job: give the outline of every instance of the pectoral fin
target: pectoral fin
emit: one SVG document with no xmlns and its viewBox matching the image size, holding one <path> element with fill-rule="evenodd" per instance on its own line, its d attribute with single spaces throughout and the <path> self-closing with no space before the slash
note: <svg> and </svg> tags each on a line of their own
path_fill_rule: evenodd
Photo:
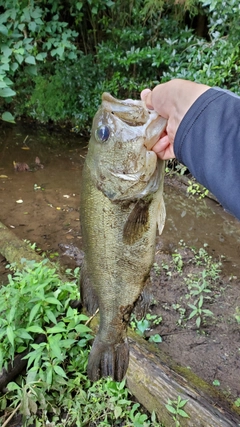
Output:
<svg viewBox="0 0 240 427">
<path fill-rule="evenodd" d="M 163 198 L 164 197 L 162 197 L 159 202 L 158 213 L 157 219 L 157 223 L 158 227 L 159 235 L 162 233 L 165 223 L 166 215 L 165 204 Z"/>
<path fill-rule="evenodd" d="M 151 198 L 148 198 L 144 200 L 139 200 L 130 214 L 124 226 L 123 233 L 123 243 L 130 245 L 134 243 L 141 238 L 143 234 L 150 226 L 149 221 L 149 207 L 151 203 Z"/>
</svg>

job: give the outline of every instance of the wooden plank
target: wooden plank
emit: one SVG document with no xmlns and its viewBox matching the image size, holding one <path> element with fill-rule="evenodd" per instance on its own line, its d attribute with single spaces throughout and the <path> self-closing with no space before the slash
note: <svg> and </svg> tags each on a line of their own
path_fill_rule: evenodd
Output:
<svg viewBox="0 0 240 427">
<path fill-rule="evenodd" d="M 181 367 L 174 366 L 174 362 L 164 354 L 157 350 L 155 346 L 129 332 L 130 354 L 130 358 L 129 367 L 127 373 L 127 386 L 140 403 L 150 412 L 155 411 L 158 418 L 166 427 L 172 426 L 174 422 L 172 416 L 165 406 L 169 400 L 177 400 L 178 396 L 189 400 L 184 407 L 185 412 L 189 415 L 189 418 L 178 417 L 182 427 L 235 427 L 240 426 L 240 411 L 235 411 L 227 401 L 225 397 L 215 390 L 215 388 L 209 385 L 195 375 L 190 371 L 183 375 L 177 372 L 182 370 Z"/>
</svg>

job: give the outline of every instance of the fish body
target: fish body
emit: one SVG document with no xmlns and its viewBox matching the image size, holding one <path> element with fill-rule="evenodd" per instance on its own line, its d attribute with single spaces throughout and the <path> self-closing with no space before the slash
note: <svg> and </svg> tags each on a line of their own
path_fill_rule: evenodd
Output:
<svg viewBox="0 0 240 427">
<path fill-rule="evenodd" d="M 103 376 L 110 376 L 119 382 L 125 374 L 128 366 L 129 354 L 127 339 L 127 327 L 131 313 L 149 275 L 154 258 L 157 224 L 160 233 L 163 229 L 165 218 L 165 209 L 163 199 L 164 162 L 158 159 L 155 153 L 150 150 L 166 125 L 166 120 L 160 117 L 153 111 L 148 110 L 143 102 L 130 100 L 120 101 L 114 98 L 105 92 L 102 97 L 102 104 L 93 120 L 92 133 L 83 170 L 81 196 L 80 213 L 84 259 L 81 271 L 81 299 L 91 314 L 99 307 L 100 317 L 100 325 L 90 353 L 88 364 L 88 377 L 94 381 Z"/>
</svg>

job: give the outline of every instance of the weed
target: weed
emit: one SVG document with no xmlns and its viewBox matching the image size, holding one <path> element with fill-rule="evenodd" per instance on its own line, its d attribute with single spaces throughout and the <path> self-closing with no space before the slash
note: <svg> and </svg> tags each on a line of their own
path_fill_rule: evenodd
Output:
<svg viewBox="0 0 240 427">
<path fill-rule="evenodd" d="M 205 318 L 207 316 L 213 316 L 213 314 L 210 310 L 202 308 L 204 299 L 203 295 L 200 295 L 200 296 L 198 300 L 196 300 L 195 304 L 188 304 L 188 305 L 192 310 L 188 318 L 189 320 L 196 316 L 196 325 L 198 329 Z"/>
<path fill-rule="evenodd" d="M 146 338 L 146 332 L 151 330 L 153 325 L 158 325 L 162 322 L 162 317 L 158 317 L 157 315 L 153 315 L 149 313 L 148 312 L 145 317 L 139 320 L 137 320 L 135 315 L 133 314 L 131 315 L 130 326 L 133 330 L 136 330 L 136 333 L 145 338 Z M 156 335 L 151 335 L 148 340 L 151 342 L 153 342 L 157 343 L 162 342 L 162 337 L 158 334 L 154 334 Z"/>
<path fill-rule="evenodd" d="M 239 408 L 240 408 L 240 397 L 239 397 L 235 400 L 234 405 Z"/>
<path fill-rule="evenodd" d="M 188 302 L 187 307 L 181 306 L 179 302 L 172 305 L 172 308 L 178 312 L 180 316 L 177 323 L 182 326 L 184 321 L 196 318 L 196 325 L 198 329 L 206 319 L 206 317 L 212 317 L 214 314 L 209 310 L 204 308 L 204 303 L 210 300 L 214 294 L 215 298 L 217 292 L 213 293 L 212 287 L 219 278 L 222 263 L 219 261 L 214 261 L 211 255 L 209 255 L 206 249 L 207 244 L 204 244 L 202 248 L 198 249 L 192 248 L 188 248 L 182 240 L 178 243 L 185 250 L 191 251 L 193 255 L 187 262 L 188 265 L 193 264 L 193 272 L 190 273 L 183 279 L 187 287 L 187 292 L 184 296 Z M 182 273 L 185 267 L 181 253 L 180 254 L 176 249 L 172 255 L 172 263 L 179 274 Z M 162 265 L 165 270 L 167 275 L 171 275 L 172 271 L 168 265 L 162 263 Z M 186 314 L 187 308 L 191 309 L 190 313 L 186 319 Z M 238 319 L 238 313 L 236 313 L 235 318 Z"/>
<path fill-rule="evenodd" d="M 234 316 L 238 324 L 240 324 L 240 307 L 236 307 Z"/>
<path fill-rule="evenodd" d="M 187 170 L 187 167 L 180 163 L 175 159 L 172 159 L 167 161 L 167 165 L 165 169 L 166 174 L 170 176 L 178 174 L 179 175 L 184 175 Z"/>
<path fill-rule="evenodd" d="M 156 427 L 160 425 L 156 420 L 155 413 L 149 418 L 142 410 L 139 404 L 132 402 L 130 394 L 125 386 L 125 382 L 117 383 L 108 378 L 92 384 L 89 380 L 86 373 L 89 351 L 89 342 L 92 338 L 91 330 L 86 324 L 88 317 L 70 306 L 70 302 L 80 298 L 76 280 L 71 282 L 61 282 L 54 269 L 49 269 L 43 260 L 41 263 L 30 262 L 22 272 L 17 271 L 12 275 L 8 275 L 8 284 L 0 289 L 0 370 L 8 369 L 9 362 L 13 360 L 15 355 L 27 350 L 29 351 L 25 358 L 27 362 L 26 374 L 9 383 L 6 392 L 0 399 L 0 424 L 8 422 L 9 409 L 15 414 L 19 411 L 22 415 L 22 426 L 27 427 L 33 424 L 37 426 L 50 425 L 57 427 L 85 426 L 90 425 L 106 426 L 110 425 L 119 426 L 124 424 L 130 427 Z M 161 320 L 155 316 L 149 315 L 147 321 L 156 324 Z M 74 277 L 79 274 L 79 269 L 67 272 Z M 37 343 L 36 339 L 41 333 L 44 338 L 42 343 Z"/>
<path fill-rule="evenodd" d="M 178 320 L 177 323 L 179 326 L 182 325 L 184 319 L 185 320 L 186 313 L 186 309 L 181 306 L 181 305 L 177 303 L 178 304 L 173 304 L 172 307 L 174 310 L 178 311 L 179 315 L 180 315 Z"/>
<path fill-rule="evenodd" d="M 166 272 L 166 275 L 169 276 L 173 275 L 172 274 L 171 269 L 170 271 L 170 266 L 166 263 L 162 261 L 162 265 L 161 263 L 163 270 L 167 271 Z"/>
<path fill-rule="evenodd" d="M 183 266 L 183 260 L 181 254 L 176 251 L 172 254 L 172 256 L 173 262 L 176 268 L 179 273 L 182 272 Z"/>
<path fill-rule="evenodd" d="M 155 262 L 154 264 L 153 262 L 153 268 L 156 275 L 157 276 L 159 276 L 161 273 L 161 269 L 159 265 Z"/>
<path fill-rule="evenodd" d="M 190 180 L 188 182 L 188 186 L 187 191 L 190 195 L 199 197 L 198 198 L 198 199 L 202 199 L 208 195 L 209 191 L 204 187 L 197 183 Z"/>
<path fill-rule="evenodd" d="M 181 425 L 179 419 L 181 417 L 185 418 L 189 418 L 189 416 L 185 411 L 184 409 L 183 409 L 186 404 L 188 400 L 189 399 L 182 399 L 179 395 L 177 399 L 178 400 L 172 400 L 168 399 L 168 403 L 165 405 L 167 409 L 172 415 L 172 417 L 175 423 L 175 427 L 181 427 Z"/>
</svg>

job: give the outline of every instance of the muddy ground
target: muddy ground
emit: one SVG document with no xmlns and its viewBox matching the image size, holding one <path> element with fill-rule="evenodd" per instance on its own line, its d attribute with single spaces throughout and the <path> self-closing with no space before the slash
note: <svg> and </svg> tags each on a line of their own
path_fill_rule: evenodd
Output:
<svg viewBox="0 0 240 427">
<path fill-rule="evenodd" d="M 209 199 L 199 200 L 186 194 L 186 187 L 174 177 L 167 177 L 165 184 L 165 196 L 167 215 L 166 225 L 162 235 L 157 238 L 156 257 L 151 273 L 152 289 L 154 302 L 148 311 L 162 318 L 161 324 L 153 326 L 153 331 L 146 331 L 146 335 L 159 334 L 163 341 L 157 345 L 180 365 L 190 370 L 223 392 L 227 398 L 240 404 L 240 365 L 240 223 L 227 213 L 215 202 Z M 86 141 L 68 132 L 47 132 L 38 128 L 8 125 L 1 129 L 0 154 L 0 221 L 12 228 L 18 237 L 34 242 L 53 259 L 58 260 L 64 265 L 74 267 L 76 260 L 63 255 L 58 244 L 71 245 L 81 249 L 81 239 L 79 215 L 81 172 L 87 145 Z M 200 326 L 196 323 L 197 315 L 189 318 L 194 309 L 189 304 L 211 311 L 212 315 L 202 312 L 200 318 Z M 14 170 L 13 161 L 27 163 L 32 171 L 19 172 Z M 4 259 L 0 257 L 0 280 L 3 284 L 7 280 Z M 36 167 L 35 162 L 36 155 L 40 160 L 43 168 Z M 199 303 L 202 294 L 204 303 Z M 207 251 L 207 256 L 201 248 Z"/>
</svg>

